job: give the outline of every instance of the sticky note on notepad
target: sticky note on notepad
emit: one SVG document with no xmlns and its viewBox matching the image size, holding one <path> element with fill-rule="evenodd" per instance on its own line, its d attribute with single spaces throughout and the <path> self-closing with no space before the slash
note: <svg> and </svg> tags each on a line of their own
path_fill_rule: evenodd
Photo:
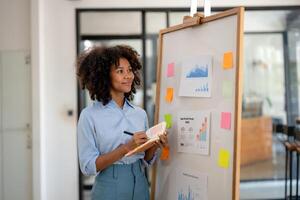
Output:
<svg viewBox="0 0 300 200">
<path fill-rule="evenodd" d="M 162 150 L 160 158 L 162 160 L 167 160 L 169 157 L 170 151 L 169 147 L 165 147 L 163 148 L 162 149 Z"/>
<path fill-rule="evenodd" d="M 225 169 L 229 168 L 229 165 L 230 155 L 229 151 L 224 149 L 220 149 L 219 153 L 218 162 L 218 166 L 222 168 L 227 168 Z"/>
<path fill-rule="evenodd" d="M 171 77 L 174 76 L 174 69 L 175 63 L 169 63 L 167 69 L 167 77 Z"/>
<path fill-rule="evenodd" d="M 165 99 L 168 103 L 171 103 L 173 99 L 173 88 L 167 88 L 166 90 L 166 94 Z"/>
<path fill-rule="evenodd" d="M 225 69 L 229 69 L 233 67 L 233 53 L 231 52 L 226 52 L 225 54 L 224 52 L 223 61 L 223 68 Z"/>
<path fill-rule="evenodd" d="M 164 117 L 166 124 L 166 128 L 171 128 L 172 126 L 172 115 L 170 114 L 165 114 Z"/>
<path fill-rule="evenodd" d="M 230 130 L 231 128 L 231 113 L 229 112 L 222 112 L 221 115 L 221 128 Z"/>
</svg>

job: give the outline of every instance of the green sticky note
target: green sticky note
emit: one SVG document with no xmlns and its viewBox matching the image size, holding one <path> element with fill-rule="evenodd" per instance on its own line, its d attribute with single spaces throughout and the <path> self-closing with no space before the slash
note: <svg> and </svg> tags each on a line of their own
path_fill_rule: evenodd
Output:
<svg viewBox="0 0 300 200">
<path fill-rule="evenodd" d="M 233 85 L 232 81 L 226 80 L 225 79 L 222 83 L 222 94 L 224 98 L 233 98 Z"/>
<path fill-rule="evenodd" d="M 172 115 L 170 114 L 165 114 L 164 117 L 166 124 L 166 128 L 171 128 L 172 126 Z"/>
<path fill-rule="evenodd" d="M 229 151 L 224 149 L 220 149 L 219 154 L 218 163 L 219 167 L 227 169 L 228 167 L 229 169 L 229 165 L 230 155 Z"/>
</svg>

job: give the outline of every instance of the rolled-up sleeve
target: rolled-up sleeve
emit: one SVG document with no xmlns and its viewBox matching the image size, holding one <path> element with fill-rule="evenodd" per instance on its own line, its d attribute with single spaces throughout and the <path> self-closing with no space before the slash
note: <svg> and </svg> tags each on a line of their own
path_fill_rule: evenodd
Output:
<svg viewBox="0 0 300 200">
<path fill-rule="evenodd" d="M 155 160 L 156 161 L 158 153 L 158 150 L 156 150 L 153 157 L 151 157 L 153 158 L 148 161 L 145 161 L 147 160 L 143 159 L 143 163 L 146 167 L 150 167 L 153 163 L 154 165 Z"/>
<path fill-rule="evenodd" d="M 79 121 L 78 122 L 77 135 L 77 139 L 78 151 L 80 168 L 83 174 L 86 175 L 93 175 L 97 174 L 96 165 L 96 160 L 99 155 L 99 152 L 97 146 L 94 130 L 94 126 L 88 114 L 85 110 L 83 110 L 80 115 Z"/>
</svg>

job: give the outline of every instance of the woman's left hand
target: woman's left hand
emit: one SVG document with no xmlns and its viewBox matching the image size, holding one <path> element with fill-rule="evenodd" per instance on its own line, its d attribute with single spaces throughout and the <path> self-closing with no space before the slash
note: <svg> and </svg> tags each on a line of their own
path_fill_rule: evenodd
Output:
<svg viewBox="0 0 300 200">
<path fill-rule="evenodd" d="M 168 141 L 167 132 L 166 131 L 161 135 L 159 136 L 159 140 L 156 141 L 156 145 L 161 148 L 164 147 L 168 146 Z"/>
</svg>

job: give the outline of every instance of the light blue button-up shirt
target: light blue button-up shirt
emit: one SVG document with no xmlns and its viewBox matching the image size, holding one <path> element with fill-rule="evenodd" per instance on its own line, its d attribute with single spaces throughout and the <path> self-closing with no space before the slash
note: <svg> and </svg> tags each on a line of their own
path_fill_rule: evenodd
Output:
<svg viewBox="0 0 300 200">
<path fill-rule="evenodd" d="M 126 131 L 134 133 L 141 131 L 146 131 L 148 128 L 148 121 L 146 112 L 142 109 L 133 105 L 125 99 L 123 109 L 118 106 L 114 100 L 111 100 L 108 104 L 104 105 L 100 102 L 96 101 L 91 105 L 82 110 L 78 123 L 78 132 L 77 136 L 79 160 L 81 170 L 84 175 L 93 175 L 97 174 L 95 161 L 99 155 L 108 153 L 115 149 L 121 145 L 126 143 L 133 137 L 122 132 Z M 144 160 L 145 152 L 140 153 L 128 157 L 124 157 L 113 164 L 130 164 L 135 162 L 141 158 L 146 166 L 154 162 L 156 155 L 154 157 L 149 163 Z"/>
</svg>

